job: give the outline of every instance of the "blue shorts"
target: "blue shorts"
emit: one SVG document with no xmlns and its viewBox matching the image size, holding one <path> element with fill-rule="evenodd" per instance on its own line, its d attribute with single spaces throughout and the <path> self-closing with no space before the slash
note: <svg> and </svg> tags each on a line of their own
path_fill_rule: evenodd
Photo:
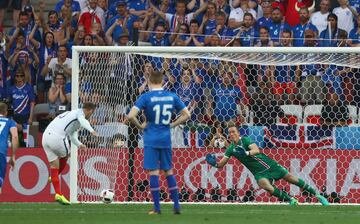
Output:
<svg viewBox="0 0 360 224">
<path fill-rule="evenodd" d="M 6 159 L 6 155 L 5 155 L 1 153 L 0 154 L 0 187 L 2 187 L 4 182 L 6 171 L 7 164 Z"/>
<path fill-rule="evenodd" d="M 172 167 L 172 152 L 171 148 L 162 148 L 144 147 L 144 162 L 143 166 L 145 170 L 158 170 L 156 169 L 164 170 L 166 171 L 171 169 Z"/>
</svg>

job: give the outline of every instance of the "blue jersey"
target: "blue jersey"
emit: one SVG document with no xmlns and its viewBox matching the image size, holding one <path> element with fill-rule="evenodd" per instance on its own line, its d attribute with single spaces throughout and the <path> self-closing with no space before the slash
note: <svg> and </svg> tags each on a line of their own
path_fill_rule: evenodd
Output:
<svg viewBox="0 0 360 224">
<path fill-rule="evenodd" d="M 196 38 L 198 42 L 199 40 L 199 42 L 204 44 L 205 41 L 205 37 L 203 36 L 195 35 L 195 40 Z M 184 35 L 181 35 L 180 38 L 181 40 L 185 41 L 191 36 L 188 34 Z M 191 40 L 187 46 L 196 46 L 193 40 Z"/>
<path fill-rule="evenodd" d="M 149 41 L 152 45 L 153 46 L 171 46 L 170 40 L 168 35 L 164 35 L 160 40 L 157 39 L 155 34 L 150 36 Z"/>
<path fill-rule="evenodd" d="M 10 87 L 8 94 L 8 96 L 12 101 L 12 105 L 15 114 L 26 115 L 30 114 L 30 103 L 35 101 L 35 97 L 33 88 L 30 84 L 26 83 L 22 87 L 18 87 L 14 86 Z"/>
<path fill-rule="evenodd" d="M 354 7 L 359 14 L 360 12 L 360 4 L 359 0 L 349 0 L 349 5 Z"/>
<path fill-rule="evenodd" d="M 352 42 L 352 44 L 359 44 L 360 42 L 360 34 L 357 32 L 358 30 L 357 26 L 356 28 L 352 29 L 349 34 L 349 36 L 348 40 L 349 38 Z"/>
<path fill-rule="evenodd" d="M 270 20 L 269 30 L 269 34 L 272 41 L 279 43 L 280 41 L 280 37 L 281 33 L 285 30 L 291 31 L 292 29 L 290 25 L 286 23 L 283 22 L 279 23 L 275 23 L 271 21 Z"/>
<path fill-rule="evenodd" d="M 255 37 L 257 36 L 255 28 L 252 27 L 247 30 L 244 30 L 240 35 L 241 46 L 254 46 L 254 43 L 256 43 L 256 41 Z"/>
<path fill-rule="evenodd" d="M 304 25 L 298 24 L 298 25 L 294 27 L 293 32 L 293 39 L 294 37 L 293 46 L 296 47 L 300 47 L 304 46 L 304 35 L 305 31 L 309 29 L 315 31 L 313 32 L 318 33 L 318 31 L 317 29 L 312 23 L 308 22 L 308 23 Z"/>
<path fill-rule="evenodd" d="M 206 23 L 206 25 L 204 29 L 204 33 L 205 35 L 209 35 L 213 34 L 216 30 L 216 28 L 217 24 L 215 19 L 209 19 Z"/>
<path fill-rule="evenodd" d="M 320 41 L 319 42 L 319 46 L 322 47 L 337 47 L 339 44 L 340 43 L 339 34 L 341 31 L 346 32 L 346 31 L 338 29 L 338 27 L 335 31 L 331 32 L 331 37 L 329 33 L 329 28 L 327 28 L 321 32 L 319 36 Z"/>
<path fill-rule="evenodd" d="M 8 147 L 8 139 L 10 131 L 10 128 L 15 127 L 16 127 L 16 123 L 12 120 L 8 118 L 1 116 L 0 117 L 0 154 L 2 154 L 6 156 Z"/>
<path fill-rule="evenodd" d="M 145 118 L 146 116 L 147 125 L 144 131 L 144 147 L 165 148 L 169 148 L 171 145 L 171 141 L 170 124 L 172 116 L 175 112 L 179 112 L 186 108 L 184 104 L 177 95 L 171 92 L 166 91 L 162 89 L 158 89 L 147 92 L 141 95 L 135 103 L 134 107 L 138 108 L 139 111 L 144 110 Z"/>
<path fill-rule="evenodd" d="M 149 8 L 148 1 L 144 0 L 132 0 L 131 2 L 130 0 L 128 4 L 130 4 L 129 9 L 130 10 L 132 9 L 136 11 L 140 11 L 147 10 Z"/>
<path fill-rule="evenodd" d="M 236 118 L 237 114 L 237 105 L 240 101 L 242 97 L 242 95 L 241 91 L 239 87 L 230 85 L 226 87 L 224 85 L 220 84 L 215 84 L 213 92 L 213 95 L 215 103 L 214 115 L 220 122 L 227 121 Z"/>
<path fill-rule="evenodd" d="M 260 29 L 260 27 L 265 27 L 270 28 L 270 27 L 273 23 L 272 24 L 272 20 L 271 18 L 261 17 L 259 20 L 258 18 L 257 25 Z"/>
<path fill-rule="evenodd" d="M 190 85 L 186 87 L 180 83 L 175 83 L 173 90 L 180 98 L 184 104 L 184 105 L 189 106 L 192 101 L 199 101 L 200 99 L 201 87 L 197 84 L 195 82 L 192 82 L 189 84 Z"/>
<path fill-rule="evenodd" d="M 220 37 L 221 35 L 221 40 L 228 40 L 232 39 L 233 36 L 235 36 L 234 30 L 228 27 L 224 26 L 219 32 Z"/>
<path fill-rule="evenodd" d="M 130 15 L 127 19 L 127 23 L 125 24 L 122 25 L 124 26 L 117 25 L 113 31 L 112 36 L 113 39 L 116 40 L 118 39 L 120 35 L 124 32 L 124 31 L 126 28 L 129 33 L 129 37 L 133 36 L 132 35 L 133 28 L 133 24 L 137 19 L 137 17 L 132 15 Z M 113 25 L 111 24 L 115 23 L 116 19 L 119 19 L 125 21 L 126 19 L 126 17 L 124 16 L 116 15 L 109 20 L 108 21 L 105 29 L 106 31 Z"/>
</svg>

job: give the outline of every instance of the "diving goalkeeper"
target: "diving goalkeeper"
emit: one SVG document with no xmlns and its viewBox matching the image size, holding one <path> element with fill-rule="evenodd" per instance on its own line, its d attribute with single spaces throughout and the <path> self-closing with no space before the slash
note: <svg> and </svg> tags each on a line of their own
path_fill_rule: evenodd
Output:
<svg viewBox="0 0 360 224">
<path fill-rule="evenodd" d="M 214 154 L 206 154 L 206 162 L 217 168 L 221 168 L 225 166 L 231 157 L 232 155 L 251 171 L 260 187 L 264 189 L 272 195 L 282 200 L 289 202 L 290 205 L 297 205 L 299 201 L 295 198 L 290 196 L 287 192 L 279 190 L 272 182 L 282 179 L 303 189 L 309 192 L 317 198 L 322 205 L 329 205 L 327 199 L 319 194 L 315 189 L 307 184 L 301 179 L 288 172 L 289 171 L 272 159 L 260 152 L 258 146 L 248 137 L 241 137 L 238 129 L 235 124 L 229 124 L 228 129 L 229 136 L 231 143 L 227 149 L 223 158 L 218 163 Z"/>
</svg>

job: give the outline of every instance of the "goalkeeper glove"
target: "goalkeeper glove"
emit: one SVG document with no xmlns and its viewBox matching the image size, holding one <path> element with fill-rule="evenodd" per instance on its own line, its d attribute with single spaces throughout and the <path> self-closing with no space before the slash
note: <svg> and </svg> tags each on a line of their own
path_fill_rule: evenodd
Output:
<svg viewBox="0 0 360 224">
<path fill-rule="evenodd" d="M 206 157 L 206 162 L 212 166 L 215 167 L 217 167 L 216 158 L 214 154 L 207 154 Z"/>
</svg>

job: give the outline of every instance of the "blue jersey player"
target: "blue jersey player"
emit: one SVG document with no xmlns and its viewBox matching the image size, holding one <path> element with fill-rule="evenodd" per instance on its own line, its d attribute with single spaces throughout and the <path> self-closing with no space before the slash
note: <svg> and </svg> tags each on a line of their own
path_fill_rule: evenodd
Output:
<svg viewBox="0 0 360 224">
<path fill-rule="evenodd" d="M 8 108 L 6 104 L 4 103 L 0 103 L 0 193 L 1 195 L 1 190 L 4 182 L 6 171 L 6 163 L 7 165 L 6 159 L 8 147 L 8 139 L 9 133 L 11 133 L 12 139 L 11 138 L 12 146 L 12 154 L 10 158 L 9 163 L 12 167 L 14 167 L 15 159 L 15 153 L 18 147 L 18 136 L 17 132 L 16 123 L 12 120 L 7 118 L 7 112 Z"/>
<path fill-rule="evenodd" d="M 162 72 L 154 71 L 150 74 L 149 81 L 150 91 L 141 95 L 135 103 L 128 115 L 128 120 L 140 129 L 144 129 L 144 169 L 148 171 L 150 178 L 150 189 L 154 204 L 154 209 L 148 213 L 151 214 L 160 214 L 159 174 L 162 169 L 165 174 L 171 198 L 174 203 L 174 214 L 180 214 L 180 209 L 177 184 L 172 169 L 171 135 L 170 129 L 184 122 L 190 118 L 190 113 L 178 96 L 174 93 L 162 89 L 163 77 Z M 140 111 L 144 112 L 147 121 L 141 124 L 137 118 Z M 180 116 L 171 123 L 171 118 L 174 113 L 180 113 Z"/>
</svg>

